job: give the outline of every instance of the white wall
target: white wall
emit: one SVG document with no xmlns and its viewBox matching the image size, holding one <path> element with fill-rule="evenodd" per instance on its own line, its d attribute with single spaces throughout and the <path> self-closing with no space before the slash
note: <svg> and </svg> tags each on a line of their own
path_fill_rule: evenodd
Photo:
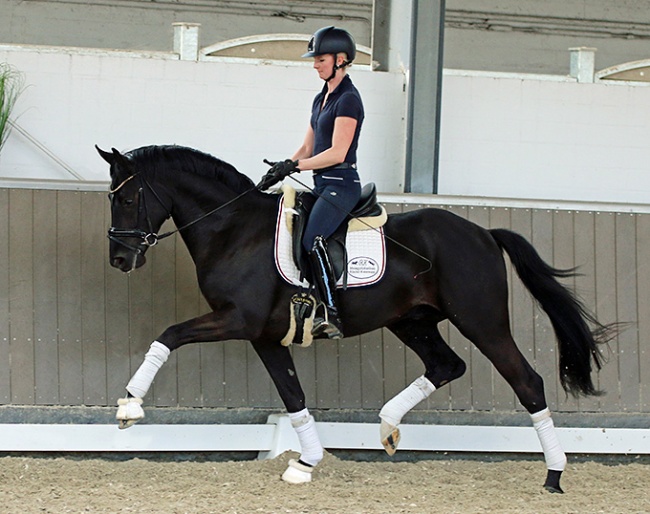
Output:
<svg viewBox="0 0 650 514">
<path fill-rule="evenodd" d="M 29 86 L 18 103 L 19 124 L 87 180 L 107 180 L 107 167 L 96 154 L 93 145 L 124 150 L 148 144 L 180 144 L 195 147 L 224 159 L 256 180 L 266 171 L 261 158 L 279 159 L 290 155 L 300 143 L 308 122 L 310 102 L 322 84 L 308 65 L 178 61 L 169 53 L 145 54 L 0 46 L 0 60 L 7 60 L 25 73 Z M 439 189 L 440 194 L 517 198 L 647 203 L 650 196 L 650 161 L 647 148 L 650 137 L 650 86 L 619 84 L 580 84 L 562 77 L 446 71 L 443 86 Z M 381 192 L 394 193 L 402 191 L 406 95 L 401 73 L 375 73 L 357 66 L 350 73 L 363 94 L 366 113 L 359 158 L 362 181 L 376 181 Z M 69 179 L 69 175 L 14 131 L 0 157 L 0 185 L 8 178 Z"/>
<path fill-rule="evenodd" d="M 87 180 L 107 180 L 107 169 L 92 145 L 123 150 L 151 144 L 176 144 L 190 146 L 224 159 L 255 180 L 261 177 L 267 168 L 262 162 L 262 158 L 279 159 L 289 157 L 302 142 L 308 124 L 312 99 L 323 85 L 310 65 L 269 65 L 232 62 L 197 62 L 172 59 L 172 54 L 142 54 L 70 50 L 66 51 L 0 47 L 0 57 L 24 72 L 28 86 L 16 108 L 19 124 Z M 405 95 L 402 74 L 374 74 L 364 67 L 353 67 L 350 75 L 363 94 L 366 112 L 359 156 L 360 173 L 364 181 L 375 181 L 382 191 L 401 191 Z M 69 175 L 40 152 L 19 133 L 13 132 L 0 158 L 0 177 L 68 179 Z"/>
<path fill-rule="evenodd" d="M 647 147 L 650 136 L 650 86 L 615 83 L 579 83 L 563 77 L 488 74 L 446 71 L 443 87 L 439 193 L 444 194 L 546 199 L 648 203 L 650 199 L 650 154 Z"/>
</svg>

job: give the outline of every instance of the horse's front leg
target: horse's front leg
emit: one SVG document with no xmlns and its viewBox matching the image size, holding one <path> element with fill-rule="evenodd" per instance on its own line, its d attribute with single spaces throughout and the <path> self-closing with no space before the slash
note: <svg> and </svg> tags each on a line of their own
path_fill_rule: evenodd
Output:
<svg viewBox="0 0 650 514">
<path fill-rule="evenodd" d="M 305 405 L 305 397 L 296 372 L 293 360 L 288 348 L 278 342 L 260 341 L 252 341 L 253 346 L 269 373 L 288 412 L 292 425 L 298 436 L 301 448 L 301 452 L 299 460 L 290 459 L 288 467 L 281 477 L 284 481 L 296 484 L 310 482 L 313 469 L 323 458 L 323 448 L 318 435 L 314 418 L 310 414 Z"/>
<path fill-rule="evenodd" d="M 167 360 L 172 351 L 186 344 L 194 342 L 217 341 L 241 338 L 244 324 L 237 315 L 235 310 L 229 311 L 212 312 L 167 328 L 151 345 L 141 365 L 126 386 L 127 396 L 118 401 L 118 410 L 116 416 L 121 429 L 127 428 L 144 418 L 144 411 L 142 407 L 142 399 L 149 389 L 158 371 Z"/>
</svg>

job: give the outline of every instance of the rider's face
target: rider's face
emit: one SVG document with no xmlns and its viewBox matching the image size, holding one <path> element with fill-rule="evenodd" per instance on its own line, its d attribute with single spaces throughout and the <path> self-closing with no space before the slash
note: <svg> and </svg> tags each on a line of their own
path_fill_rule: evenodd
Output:
<svg viewBox="0 0 650 514">
<path fill-rule="evenodd" d="M 334 56 L 330 54 L 314 56 L 314 61 L 313 68 L 317 71 L 320 78 L 324 80 L 328 79 L 331 75 L 333 70 L 334 62 Z"/>
</svg>

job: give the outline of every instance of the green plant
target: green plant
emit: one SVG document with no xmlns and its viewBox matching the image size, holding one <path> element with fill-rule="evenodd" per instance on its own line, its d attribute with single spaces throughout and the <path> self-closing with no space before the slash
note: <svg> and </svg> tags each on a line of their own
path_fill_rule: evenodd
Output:
<svg viewBox="0 0 650 514">
<path fill-rule="evenodd" d="M 19 96 L 24 89 L 24 77 L 22 73 L 7 63 L 0 63 L 0 150 L 2 149 L 8 137 L 12 127 L 9 117 Z"/>
</svg>

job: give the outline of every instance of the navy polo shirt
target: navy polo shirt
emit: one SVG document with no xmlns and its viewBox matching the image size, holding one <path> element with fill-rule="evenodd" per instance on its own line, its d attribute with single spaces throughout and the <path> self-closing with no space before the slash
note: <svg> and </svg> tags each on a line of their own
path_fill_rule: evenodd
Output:
<svg viewBox="0 0 650 514">
<path fill-rule="evenodd" d="M 314 148 L 314 155 L 331 148 L 335 119 L 340 116 L 353 118 L 357 120 L 357 124 L 354 136 L 344 162 L 353 164 L 357 162 L 357 150 L 359 137 L 364 115 L 364 109 L 360 94 L 347 74 L 338 86 L 329 96 L 325 106 L 320 110 L 327 91 L 327 82 L 324 86 L 322 91 L 315 97 L 312 107 L 311 126 L 315 135 Z"/>
</svg>

